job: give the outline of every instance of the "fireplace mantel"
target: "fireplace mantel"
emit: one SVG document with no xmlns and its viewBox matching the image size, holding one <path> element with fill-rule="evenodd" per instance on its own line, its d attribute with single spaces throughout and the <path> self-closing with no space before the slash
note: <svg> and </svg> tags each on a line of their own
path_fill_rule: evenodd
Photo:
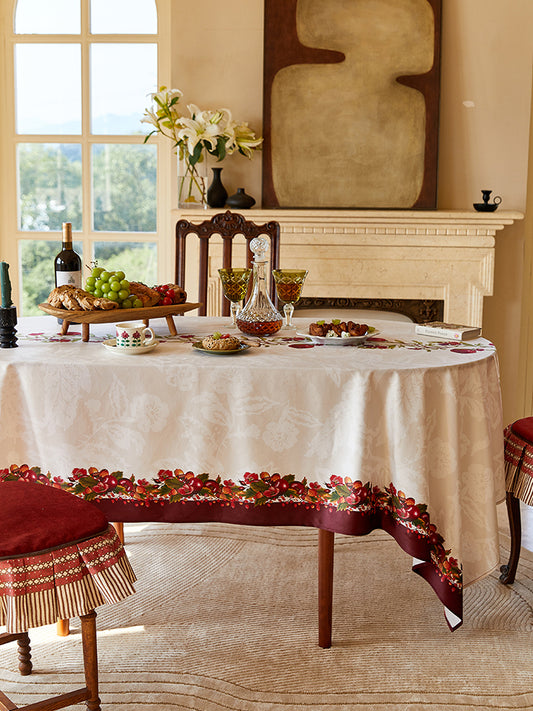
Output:
<svg viewBox="0 0 533 711">
<path fill-rule="evenodd" d="M 287 268 L 307 268 L 309 272 L 304 289 L 304 296 L 317 297 L 443 300 L 445 321 L 482 326 L 483 297 L 492 294 L 493 284 L 496 233 L 524 216 L 521 212 L 500 210 L 490 213 L 452 211 L 380 210 L 329 210 L 253 209 L 242 211 L 246 218 L 259 224 L 273 220 L 279 222 L 281 227 L 280 266 Z M 194 222 L 199 222 L 222 210 L 191 210 L 180 211 L 180 216 Z"/>
</svg>

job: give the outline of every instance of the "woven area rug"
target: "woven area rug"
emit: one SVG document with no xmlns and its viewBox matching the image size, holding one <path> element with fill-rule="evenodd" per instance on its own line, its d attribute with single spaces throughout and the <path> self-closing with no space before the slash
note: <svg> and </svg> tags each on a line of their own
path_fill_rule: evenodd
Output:
<svg viewBox="0 0 533 711">
<path fill-rule="evenodd" d="M 209 524 L 126 524 L 126 547 L 138 579 L 136 594 L 119 605 L 98 609 L 100 688 L 103 709 L 118 711 L 348 711 L 444 710 L 533 709 L 533 554 L 523 550 L 515 584 L 503 587 L 496 572 L 465 591 L 465 625 L 453 633 L 448 630 L 439 601 L 425 582 L 410 570 L 411 560 L 386 533 L 378 532 L 359 538 L 336 535 L 333 640 L 332 649 L 320 649 L 317 644 L 316 582 L 317 532 L 309 528 L 257 528 L 213 523 Z M 79 622 L 75 620 L 69 638 L 58 638 L 54 626 L 31 631 L 34 672 L 30 678 L 18 676 L 16 645 L 0 646 L 0 688 L 19 705 L 83 684 Z M 509 538 L 502 534 L 502 563 L 508 559 Z"/>
</svg>

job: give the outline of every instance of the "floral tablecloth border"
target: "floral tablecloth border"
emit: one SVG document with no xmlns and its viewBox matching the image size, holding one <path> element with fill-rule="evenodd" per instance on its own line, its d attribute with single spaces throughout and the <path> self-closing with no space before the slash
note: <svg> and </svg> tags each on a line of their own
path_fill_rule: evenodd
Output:
<svg viewBox="0 0 533 711">
<path fill-rule="evenodd" d="M 489 342 L 473 341 L 465 342 L 454 340 L 437 340 L 433 341 L 390 339 L 372 336 L 363 343 L 342 347 L 366 349 L 383 349 L 404 348 L 412 350 L 434 351 L 443 350 L 463 354 L 495 350 L 495 346 Z M 304 336 L 289 336 L 249 337 L 241 335 L 241 341 L 254 347 L 265 348 L 276 346 L 286 346 L 296 348 L 328 347 L 321 344 L 313 343 L 311 339 Z M 66 335 L 56 334 L 50 335 L 43 331 L 38 331 L 21 334 L 19 339 L 33 341 L 53 343 L 82 341 L 82 331 L 71 330 Z M 193 334 L 180 334 L 173 336 L 158 336 L 158 342 L 174 342 L 193 343 L 200 340 L 201 336 Z M 95 335 L 91 333 L 89 342 L 99 343 L 115 337 L 115 332 L 102 335 Z"/>
<path fill-rule="evenodd" d="M 258 473 L 246 472 L 240 480 L 223 479 L 219 476 L 212 477 L 207 473 L 198 474 L 180 469 L 159 471 L 153 480 L 131 476 L 125 477 L 121 471 L 111 472 L 94 468 L 75 468 L 68 480 L 42 472 L 39 467 L 24 465 L 0 469 L 0 481 L 19 480 L 36 481 L 63 489 L 89 501 L 103 501 L 132 504 L 137 507 L 193 502 L 250 508 L 263 507 L 279 504 L 318 510 L 325 507 L 329 511 L 370 516 L 377 513 L 386 513 L 395 524 L 404 527 L 410 534 L 424 543 L 441 581 L 458 590 L 462 590 L 462 570 L 458 561 L 445 546 L 445 540 L 431 521 L 427 505 L 416 501 L 391 484 L 383 489 L 369 482 L 353 481 L 348 477 L 331 475 L 328 483 L 324 485 L 305 479 L 297 480 L 294 475 L 263 472 Z"/>
</svg>

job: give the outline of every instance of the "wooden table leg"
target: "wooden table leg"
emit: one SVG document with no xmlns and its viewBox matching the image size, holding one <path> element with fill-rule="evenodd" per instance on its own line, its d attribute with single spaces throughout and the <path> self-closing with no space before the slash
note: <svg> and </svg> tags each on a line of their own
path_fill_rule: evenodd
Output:
<svg viewBox="0 0 533 711">
<path fill-rule="evenodd" d="M 319 645 L 322 649 L 331 647 L 332 627 L 333 572 L 334 564 L 334 532 L 328 531 L 323 529 L 319 529 L 318 534 L 318 611 L 319 633 Z"/>
<path fill-rule="evenodd" d="M 517 567 L 520 555 L 521 537 L 520 500 L 510 492 L 506 492 L 506 497 L 507 513 L 508 513 L 511 541 L 511 547 L 509 560 L 507 564 L 500 567 L 501 574 L 500 581 L 505 584 L 512 584 L 514 581 Z"/>
<path fill-rule="evenodd" d="M 61 335 L 65 335 L 68 333 L 69 325 L 69 321 L 63 319 L 61 327 L 61 332 L 60 330 Z"/>
<path fill-rule="evenodd" d="M 90 327 L 89 323 L 83 323 L 81 324 L 82 330 L 82 340 L 83 342 L 87 342 L 89 341 L 90 333 Z"/>
</svg>

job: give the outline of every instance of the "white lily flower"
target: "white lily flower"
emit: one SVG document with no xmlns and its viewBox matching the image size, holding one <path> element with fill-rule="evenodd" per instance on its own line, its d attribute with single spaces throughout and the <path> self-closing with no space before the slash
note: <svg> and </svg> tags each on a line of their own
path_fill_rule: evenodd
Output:
<svg viewBox="0 0 533 711">
<path fill-rule="evenodd" d="M 192 155 L 197 143 L 202 142 L 209 145 L 209 148 L 214 149 L 217 144 L 217 132 L 216 127 L 211 124 L 191 118 L 182 118 L 181 121 L 182 128 L 176 133 L 180 140 L 186 140 L 188 153 Z"/>
<path fill-rule="evenodd" d="M 142 119 L 141 118 L 141 122 L 151 124 L 158 128 L 159 124 L 159 121 L 157 116 L 153 111 L 146 109 Z"/>
<path fill-rule="evenodd" d="M 152 109 L 146 109 L 141 122 L 152 124 L 156 130 L 151 133 L 158 132 L 172 140 L 176 151 L 185 156 L 198 155 L 198 147 L 200 143 L 201 151 L 199 160 L 203 160 L 202 151 L 206 151 L 220 160 L 237 151 L 249 158 L 253 156 L 253 151 L 260 148 L 263 138 L 256 138 L 255 133 L 249 128 L 247 123 L 238 123 L 234 121 L 230 110 L 226 108 L 211 110 L 202 110 L 195 104 L 189 104 L 187 108 L 191 117 L 182 116 L 179 111 L 179 101 L 183 95 L 180 89 L 170 89 L 162 85 L 158 91 L 149 95 L 153 104 Z"/>
</svg>

